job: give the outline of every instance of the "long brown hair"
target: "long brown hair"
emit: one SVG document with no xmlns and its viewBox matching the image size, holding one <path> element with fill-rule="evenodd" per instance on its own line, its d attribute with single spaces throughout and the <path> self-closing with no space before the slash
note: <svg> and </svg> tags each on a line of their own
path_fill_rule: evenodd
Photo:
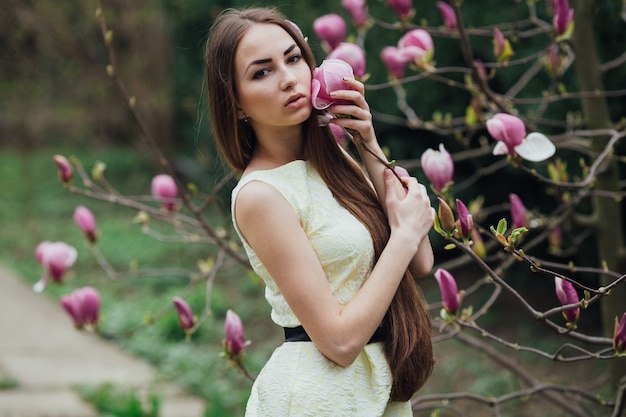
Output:
<svg viewBox="0 0 626 417">
<path fill-rule="evenodd" d="M 235 71 L 234 64 L 237 45 L 249 27 L 262 23 L 277 24 L 294 38 L 311 70 L 315 69 L 315 58 L 303 35 L 280 12 L 272 8 L 252 8 L 241 10 L 229 9 L 220 14 L 212 27 L 206 48 L 205 60 L 210 114 L 213 134 L 220 152 L 231 168 L 241 173 L 250 161 L 256 140 L 253 130 L 237 117 L 237 95 L 234 77 Z M 407 271 L 399 286 L 383 321 L 383 327 L 388 333 L 384 348 L 393 379 L 391 399 L 395 401 L 407 401 L 424 384 L 431 373 L 434 363 L 431 336 L 431 323 L 425 299 L 411 274 Z M 375 192 L 369 184 L 359 166 L 340 149 L 328 127 L 320 127 L 317 120 L 318 112 L 314 110 L 308 120 L 303 123 L 302 128 L 304 139 L 304 158 L 315 167 L 337 200 L 367 227 L 374 241 L 375 259 L 379 257 L 389 238 L 390 232 L 386 216 Z"/>
</svg>

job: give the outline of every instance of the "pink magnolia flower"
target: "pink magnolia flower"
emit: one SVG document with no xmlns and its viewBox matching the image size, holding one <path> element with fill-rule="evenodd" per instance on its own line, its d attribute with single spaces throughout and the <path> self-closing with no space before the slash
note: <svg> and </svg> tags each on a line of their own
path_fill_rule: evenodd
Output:
<svg viewBox="0 0 626 417">
<path fill-rule="evenodd" d="M 513 228 L 518 228 L 526 226 L 526 210 L 524 205 L 520 197 L 514 193 L 510 193 L 509 198 L 511 209 L 510 208 L 512 218 Z"/>
<path fill-rule="evenodd" d="M 68 295 L 65 295 L 60 298 L 60 304 L 71 317 L 76 328 L 81 329 L 86 327 L 96 328 L 98 324 L 100 307 L 101 302 L 99 292 L 95 289 L 89 286 L 77 289 Z"/>
<path fill-rule="evenodd" d="M 493 47 L 494 55 L 499 63 L 507 62 L 514 54 L 509 41 L 504 36 L 500 29 L 494 26 L 493 35 Z"/>
<path fill-rule="evenodd" d="M 327 46 L 329 50 L 333 50 L 345 39 L 346 33 L 346 24 L 342 17 L 334 13 L 332 14 L 326 14 L 317 18 L 313 23 L 313 29 L 316 34 Z"/>
<path fill-rule="evenodd" d="M 84 234 L 87 239 L 90 243 L 94 243 L 97 238 L 97 226 L 95 217 L 91 211 L 85 206 L 80 205 L 76 207 L 73 215 L 73 219 L 76 224 Z"/>
<path fill-rule="evenodd" d="M 577 292 L 572 283 L 569 282 L 558 277 L 555 277 L 555 286 L 556 294 L 562 306 L 573 304 L 578 304 L 580 300 L 579 300 Z M 573 308 L 563 311 L 563 315 L 565 319 L 569 322 L 576 322 L 580 315 L 580 308 Z"/>
<path fill-rule="evenodd" d="M 439 286 L 441 294 L 443 307 L 449 315 L 454 315 L 457 313 L 459 306 L 459 298 L 457 286 L 455 279 L 449 272 L 441 268 L 439 268 L 434 274 Z"/>
<path fill-rule="evenodd" d="M 525 126 L 522 120 L 515 116 L 504 113 L 498 113 L 486 122 L 488 132 L 494 139 L 498 141 L 493 151 L 493 155 L 500 155 L 507 154 L 513 156 L 518 155 L 522 158 L 530 161 L 537 162 L 550 158 L 555 153 L 556 149 L 553 143 L 544 135 L 535 131 L 526 136 Z"/>
<path fill-rule="evenodd" d="M 356 26 L 361 27 L 365 26 L 369 18 L 369 11 L 365 0 L 342 0 L 341 3 L 342 7 L 348 11 L 352 17 Z"/>
<path fill-rule="evenodd" d="M 386 67 L 390 75 L 394 78 L 401 78 L 404 76 L 406 67 L 407 60 L 405 55 L 401 49 L 393 46 L 387 46 L 382 49 L 380 56 L 382 61 Z"/>
<path fill-rule="evenodd" d="M 165 209 L 170 212 L 175 210 L 177 205 L 178 189 L 177 184 L 171 176 L 166 174 L 156 175 L 152 180 L 151 185 L 151 192 L 153 196 L 157 198 Z"/>
<path fill-rule="evenodd" d="M 456 199 L 457 212 L 460 229 L 461 236 L 465 238 L 469 238 L 471 234 L 473 227 L 473 218 L 466 206 L 460 199 Z"/>
<path fill-rule="evenodd" d="M 562 35 L 567 32 L 573 20 L 574 15 L 574 11 L 569 6 L 568 0 L 555 0 L 555 13 L 553 19 L 553 25 L 557 36 Z"/>
<path fill-rule="evenodd" d="M 67 270 L 73 265 L 77 258 L 77 252 L 75 248 L 64 242 L 57 242 L 43 241 L 35 248 L 35 256 L 37 260 L 44 267 L 44 271 L 40 280 L 34 284 L 33 289 L 36 293 L 44 290 L 50 278 L 55 282 L 60 283 Z"/>
<path fill-rule="evenodd" d="M 410 173 L 403 167 L 396 165 L 395 165 L 393 169 L 400 178 L 410 177 Z"/>
<path fill-rule="evenodd" d="M 186 330 L 191 329 L 195 323 L 195 319 L 193 315 L 192 311 L 190 307 L 185 300 L 175 295 L 172 300 L 175 307 L 178 315 L 179 323 L 181 329 Z"/>
<path fill-rule="evenodd" d="M 346 144 L 348 139 L 348 135 L 344 128 L 340 126 L 333 123 L 329 123 L 328 125 L 334 137 L 338 144 L 342 145 L 342 146 Z"/>
<path fill-rule="evenodd" d="M 626 313 L 624 313 L 619 321 L 616 316 L 615 323 L 613 339 L 613 345 L 618 354 L 623 354 L 626 350 Z"/>
<path fill-rule="evenodd" d="M 419 67 L 423 67 L 431 61 L 434 54 L 434 43 L 429 33 L 422 29 L 414 29 L 402 36 L 398 42 L 398 46 L 402 51 L 405 56 L 405 59 L 409 62 L 415 62 Z"/>
<path fill-rule="evenodd" d="M 334 104 L 350 104 L 350 101 L 333 99 L 329 93 L 338 90 L 344 90 L 349 88 L 344 82 L 344 78 L 349 78 L 354 79 L 354 75 L 352 67 L 345 61 L 338 59 L 327 59 L 322 62 L 320 66 L 313 71 L 313 75 L 311 89 L 311 98 L 313 107 L 319 110 L 325 109 Z"/>
<path fill-rule="evenodd" d="M 457 21 L 454 9 L 447 3 L 442 1 L 437 1 L 436 6 L 438 7 L 441 14 L 444 22 L 444 26 L 449 29 L 455 29 L 457 26 Z"/>
<path fill-rule="evenodd" d="M 334 49 L 329 53 L 326 59 L 339 59 L 345 61 L 352 67 L 355 76 L 361 78 L 366 74 L 366 65 L 365 54 L 362 48 L 353 43 L 342 42 Z"/>
<path fill-rule="evenodd" d="M 422 155 L 420 161 L 424 173 L 431 182 L 436 191 L 440 192 L 443 188 L 445 186 L 452 181 L 454 172 L 454 166 L 453 161 L 450 155 L 446 150 L 443 144 L 439 144 L 439 152 L 428 148 Z"/>
<path fill-rule="evenodd" d="M 414 14 L 412 0 L 387 0 L 387 4 L 392 8 L 399 18 L 404 20 L 411 17 Z"/>
<path fill-rule="evenodd" d="M 65 184 L 69 183 L 73 177 L 73 169 L 71 164 L 67 158 L 61 155 L 54 155 L 53 159 L 57 167 L 60 180 Z"/>
<path fill-rule="evenodd" d="M 230 355 L 237 356 L 241 354 L 247 344 L 244 339 L 244 329 L 240 318 L 236 313 L 229 309 L 226 314 L 224 327 L 225 335 L 225 340 L 224 345 L 226 352 Z"/>
</svg>

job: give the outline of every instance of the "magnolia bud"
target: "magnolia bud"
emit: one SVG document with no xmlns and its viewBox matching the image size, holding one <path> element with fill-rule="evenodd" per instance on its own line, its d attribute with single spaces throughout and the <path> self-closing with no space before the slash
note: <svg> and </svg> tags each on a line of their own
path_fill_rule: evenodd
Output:
<svg viewBox="0 0 626 417">
<path fill-rule="evenodd" d="M 562 279 L 558 277 L 555 277 L 555 286 L 556 294 L 562 306 L 573 304 L 577 304 L 580 301 L 576 290 L 571 282 Z M 575 323 L 578 319 L 580 315 L 580 308 L 573 308 L 563 311 L 563 316 L 568 322 Z"/>
<path fill-rule="evenodd" d="M 450 207 L 445 200 L 440 197 L 438 197 L 439 204 L 438 211 L 439 222 L 443 230 L 447 232 L 452 232 L 455 228 L 455 222 L 454 215 Z"/>
<path fill-rule="evenodd" d="M 459 299 L 457 285 L 455 280 L 452 274 L 445 270 L 440 268 L 434 274 L 439 286 L 442 298 L 442 303 L 444 308 L 448 314 L 453 315 L 457 313 L 459 305 Z"/>
<path fill-rule="evenodd" d="M 67 184 L 72 180 L 73 176 L 73 169 L 71 164 L 67 158 L 61 155 L 55 155 L 53 158 L 58 170 L 59 177 L 63 184 Z"/>
<path fill-rule="evenodd" d="M 618 354 L 623 354 L 626 350 L 626 313 L 624 313 L 619 321 L 616 316 L 615 323 L 613 339 L 613 343 L 614 347 Z"/>
<path fill-rule="evenodd" d="M 178 196 L 178 188 L 176 183 L 170 175 L 165 174 L 161 174 L 153 177 L 151 184 L 151 194 L 161 202 L 163 207 L 168 211 L 174 211 L 176 207 L 176 199 Z"/>
<path fill-rule="evenodd" d="M 238 315 L 229 309 L 226 314 L 224 327 L 225 335 L 225 340 L 224 344 L 226 352 L 231 355 L 236 356 L 240 355 L 246 346 L 246 342 L 244 340 L 244 330 L 242 322 Z"/>
<path fill-rule="evenodd" d="M 76 224 L 84 234 L 87 239 L 89 243 L 95 243 L 97 236 L 97 228 L 95 216 L 93 214 L 89 209 L 81 205 L 76 207 L 73 215 L 73 219 Z"/>
<path fill-rule="evenodd" d="M 195 319 L 193 315 L 192 311 L 189 305 L 181 297 L 175 296 L 172 300 L 175 307 L 178 315 L 179 323 L 181 329 L 186 330 L 191 329 L 195 323 Z"/>
</svg>

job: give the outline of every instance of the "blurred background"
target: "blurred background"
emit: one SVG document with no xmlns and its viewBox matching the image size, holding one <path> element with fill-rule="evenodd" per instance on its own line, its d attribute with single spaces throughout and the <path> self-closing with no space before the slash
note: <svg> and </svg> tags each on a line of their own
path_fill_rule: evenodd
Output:
<svg viewBox="0 0 626 417">
<path fill-rule="evenodd" d="M 76 204 L 87 205 L 96 215 L 101 233 L 99 247 L 112 265 L 121 270 L 143 267 L 186 267 L 215 255 L 214 247 L 163 242 L 141 233 L 131 209 L 69 193 L 60 184 L 52 158 L 56 154 L 78 157 L 88 172 L 98 160 L 105 163 L 108 181 L 123 195 L 149 195 L 150 180 L 161 171 L 105 68 L 108 61 L 96 15 L 97 1 L 1 0 L 0 13 L 0 261 L 32 284 L 40 278 L 41 270 L 32 253 L 42 240 L 64 240 L 79 249 L 79 259 L 63 286 L 50 286 L 42 296 L 56 299 L 78 285 L 97 285 L 103 293 L 103 327 L 106 333 L 118 335 L 113 342 L 155 364 L 164 377 L 174 380 L 208 401 L 207 416 L 241 415 L 251 383 L 220 359 L 224 314 L 230 307 L 238 312 L 246 327 L 246 338 L 253 341 L 245 358 L 252 372 L 257 373 L 281 338 L 280 330 L 271 325 L 260 282 L 235 263 L 218 276 L 211 298 L 213 314 L 187 344 L 174 313 L 160 315 L 162 308 L 189 283 L 173 275 L 110 282 L 91 256 L 79 229 L 71 221 Z M 338 13 L 345 18 L 351 32 L 355 32 L 351 19 L 338 0 L 258 1 L 182 0 L 106 0 L 104 14 L 111 31 L 119 70 L 152 134 L 183 180 L 207 191 L 229 174 L 213 149 L 203 89 L 203 46 L 213 18 L 225 8 L 255 5 L 275 5 L 303 29 L 320 63 L 325 54 L 312 30 L 313 20 L 324 13 Z M 506 374 L 482 360 L 479 352 L 460 354 L 452 341 L 438 351 L 440 365 L 426 392 L 474 391 L 496 396 L 517 384 Z M 412 130 L 394 122 L 395 96 L 390 88 L 368 91 L 379 139 L 395 160 L 417 160 L 426 148 L 437 148 L 442 139 L 438 134 Z M 406 85 L 409 102 L 419 117 L 425 120 L 463 115 L 470 96 L 466 93 L 436 90 L 435 83 Z M 607 1 L 599 9 L 596 35 L 604 59 L 623 48 L 624 21 L 620 19 L 621 1 Z M 525 10 L 517 1 L 492 0 L 463 3 L 464 20 L 477 27 L 509 20 Z M 387 72 L 377 55 L 384 46 L 395 44 L 399 34 L 374 27 L 367 37 L 369 85 L 386 83 Z M 467 198 L 488 186 L 493 202 L 507 199 L 510 181 L 521 181 L 517 188 L 528 207 L 541 206 L 543 201 L 512 172 L 513 177 L 492 177 L 464 191 Z M 462 57 L 456 40 L 435 37 L 437 66 L 462 65 Z M 527 284 L 527 296 L 540 306 L 554 304 L 552 289 L 539 293 L 521 270 L 510 278 Z M 436 7 L 417 2 L 415 22 L 438 26 L 443 23 Z M 507 314 L 507 299 L 502 299 L 492 317 L 494 328 L 509 329 L 515 319 Z M 216 223 L 229 228 L 228 207 L 230 187 L 225 187 L 219 195 L 223 208 L 210 215 Z M 550 336 L 544 334 L 532 323 L 509 330 L 515 334 L 536 334 L 537 343 L 551 346 Z M 369 1 L 371 14 L 388 23 L 397 19 L 383 1 Z M 623 65 L 607 73 L 606 90 L 623 88 L 626 70 Z M 576 263 L 596 263 L 592 242 L 581 241 Z M 205 301 L 203 286 L 198 286 L 185 296 L 193 308 L 202 309 Z M 591 364 L 572 369 L 572 374 L 584 373 L 590 380 L 602 374 L 605 365 Z M 562 118 L 576 109 L 565 101 L 551 107 L 551 117 Z M 614 120 L 626 113 L 623 97 L 609 100 Z M 548 77 L 538 74 L 527 94 L 539 97 Z M 476 55 L 492 59 L 491 38 L 475 45 Z M 430 301 L 439 298 L 435 281 L 429 278 L 421 282 Z M 519 74 L 512 70 L 493 80 L 494 87 L 511 84 Z M 599 313 L 592 311 L 579 323 L 583 329 L 594 329 Z M 457 164 L 455 176 L 460 180 L 473 172 L 473 165 Z M 440 261 L 451 257 L 434 235 L 433 243 Z M 545 375 L 553 373 L 555 364 L 540 362 L 533 365 Z M 519 57 L 534 47 L 533 42 L 513 45 Z M 537 8 L 549 22 L 546 6 Z M 419 169 L 411 172 L 425 182 Z M 562 83 L 574 82 L 566 73 Z"/>
</svg>

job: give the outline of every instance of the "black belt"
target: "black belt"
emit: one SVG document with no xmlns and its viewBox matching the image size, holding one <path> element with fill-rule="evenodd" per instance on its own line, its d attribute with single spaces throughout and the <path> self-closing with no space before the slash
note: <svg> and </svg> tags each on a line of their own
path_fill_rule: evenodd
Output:
<svg viewBox="0 0 626 417">
<path fill-rule="evenodd" d="M 285 342 L 310 342 L 311 339 L 302 326 L 298 326 L 294 328 L 289 328 L 285 327 L 283 328 L 285 336 Z M 368 344 L 373 343 L 382 342 L 386 339 L 384 331 L 382 327 L 378 327 L 368 342 Z"/>
</svg>

